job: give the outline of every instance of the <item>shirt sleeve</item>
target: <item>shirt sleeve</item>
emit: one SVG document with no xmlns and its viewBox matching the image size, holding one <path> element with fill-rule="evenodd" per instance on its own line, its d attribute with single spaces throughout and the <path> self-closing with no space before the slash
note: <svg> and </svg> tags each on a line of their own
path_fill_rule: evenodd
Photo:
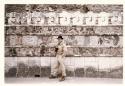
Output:
<svg viewBox="0 0 125 86">
<path fill-rule="evenodd" d="M 67 47 L 66 44 L 63 44 L 63 55 L 65 56 L 67 51 Z"/>
</svg>

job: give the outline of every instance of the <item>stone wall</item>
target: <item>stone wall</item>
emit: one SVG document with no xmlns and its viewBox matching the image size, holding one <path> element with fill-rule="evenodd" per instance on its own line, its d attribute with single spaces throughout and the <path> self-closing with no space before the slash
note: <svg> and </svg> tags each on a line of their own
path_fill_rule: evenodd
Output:
<svg viewBox="0 0 125 86">
<path fill-rule="evenodd" d="M 56 39 L 59 34 L 62 34 L 66 43 L 68 50 L 66 57 L 65 63 L 68 77 L 69 76 L 82 77 L 90 77 L 113 78 L 122 78 L 123 76 L 123 66 L 122 62 L 123 52 L 123 18 L 122 20 L 123 14 L 123 6 L 121 5 L 93 5 L 90 4 L 86 5 L 5 5 L 5 60 L 5 77 L 44 77 L 49 76 L 50 72 L 50 68 L 52 64 L 53 64 L 55 60 L 55 56 L 54 47 L 57 43 L 57 39 Z M 29 15 L 31 13 L 37 12 L 35 11 L 40 12 L 48 12 L 61 13 L 62 11 L 71 12 L 79 11 L 82 13 L 80 14 L 88 15 L 87 12 L 88 14 L 91 10 L 94 13 L 101 15 L 100 12 L 103 12 L 114 15 L 113 16 L 113 18 L 108 21 L 112 21 L 112 23 L 105 24 L 101 25 L 66 25 L 60 25 L 62 24 L 54 25 L 49 24 L 47 25 L 42 25 L 34 23 L 28 23 L 28 19 L 32 19 L 32 21 L 36 21 L 36 18 L 29 18 L 25 21 L 25 16 Z M 118 19 L 113 19 L 115 18 L 117 17 L 118 15 Z M 25 23 L 20 23 L 20 22 L 24 22 Z M 28 10 L 28 14 L 25 13 L 27 13 Z M 116 17 L 114 17 L 115 14 Z M 22 15 L 24 16 L 19 16 Z"/>
</svg>

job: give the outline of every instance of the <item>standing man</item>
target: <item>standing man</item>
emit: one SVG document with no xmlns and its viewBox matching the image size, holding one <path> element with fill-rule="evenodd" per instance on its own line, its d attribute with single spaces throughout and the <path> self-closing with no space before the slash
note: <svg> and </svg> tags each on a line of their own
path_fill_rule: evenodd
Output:
<svg viewBox="0 0 125 86">
<path fill-rule="evenodd" d="M 59 77 L 59 81 L 64 81 L 66 76 L 66 72 L 64 62 L 65 57 L 67 50 L 66 46 L 63 40 L 63 38 L 60 34 L 57 39 L 58 39 L 58 43 L 55 49 L 56 56 L 56 60 L 57 59 L 55 64 L 53 65 L 52 66 L 51 70 L 51 74 L 49 78 L 50 78 L 50 79 Z M 60 72 L 59 74 L 59 70 L 61 72 L 61 76 L 59 76 Z"/>
</svg>

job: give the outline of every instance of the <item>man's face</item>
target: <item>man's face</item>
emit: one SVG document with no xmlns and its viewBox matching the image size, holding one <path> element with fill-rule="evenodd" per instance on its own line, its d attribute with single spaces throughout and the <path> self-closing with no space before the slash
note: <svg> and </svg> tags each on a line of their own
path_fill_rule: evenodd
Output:
<svg viewBox="0 0 125 86">
<path fill-rule="evenodd" d="M 61 38 L 58 38 L 58 41 L 59 43 L 63 41 L 62 40 Z"/>
</svg>

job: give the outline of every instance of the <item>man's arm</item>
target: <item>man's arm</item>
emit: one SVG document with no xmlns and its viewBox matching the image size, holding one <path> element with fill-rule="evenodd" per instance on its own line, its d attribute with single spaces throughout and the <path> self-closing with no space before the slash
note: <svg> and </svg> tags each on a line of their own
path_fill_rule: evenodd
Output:
<svg viewBox="0 0 125 86">
<path fill-rule="evenodd" d="M 66 56 L 67 48 L 67 47 L 64 43 L 63 48 L 63 52 L 62 56 L 65 57 Z"/>
</svg>

